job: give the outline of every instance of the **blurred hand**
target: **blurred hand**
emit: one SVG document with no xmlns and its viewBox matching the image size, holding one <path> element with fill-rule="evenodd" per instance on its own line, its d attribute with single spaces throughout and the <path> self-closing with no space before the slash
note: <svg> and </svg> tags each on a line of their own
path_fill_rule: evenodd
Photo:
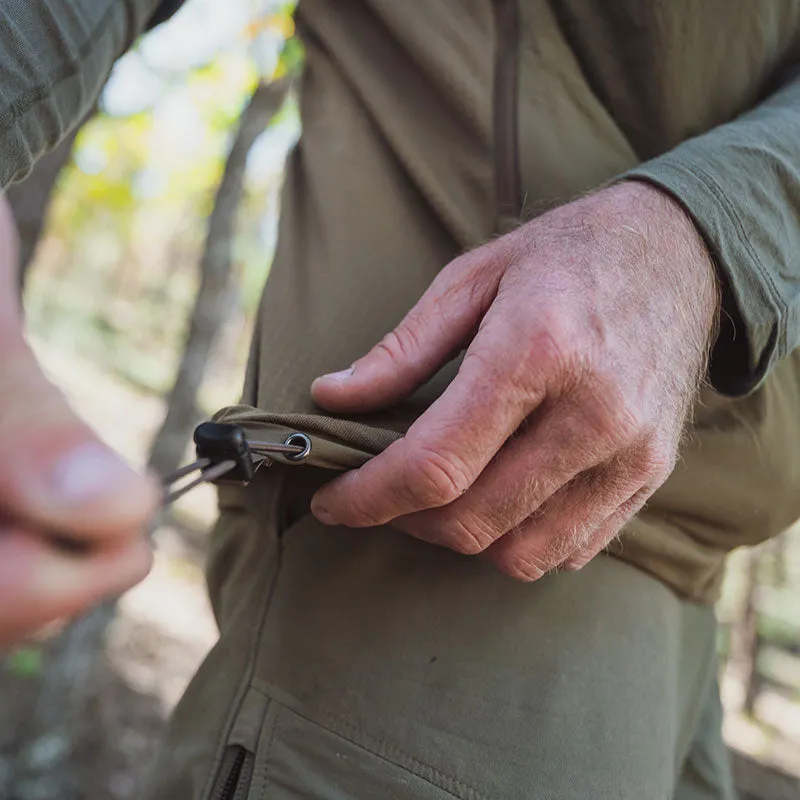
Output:
<svg viewBox="0 0 800 800">
<path fill-rule="evenodd" d="M 704 366 L 717 311 L 717 283 L 712 263 L 692 222 L 674 200 L 650 185 L 629 181 L 563 206 L 451 262 L 398 327 L 349 370 L 318 379 L 311 388 L 316 403 L 335 412 L 363 412 L 396 403 L 411 393 L 459 350 L 468 347 L 458 375 L 441 397 L 414 423 L 405 436 L 360 469 L 338 478 L 315 494 L 311 508 L 321 522 L 358 527 L 389 523 L 417 537 L 469 554 L 482 553 L 510 576 L 533 581 L 554 568 L 579 569 L 600 552 L 670 474 Z"/>
<path fill-rule="evenodd" d="M 76 417 L 59 391 L 45 378 L 23 336 L 16 286 L 17 245 L 13 220 L 6 199 L 0 197 L 0 649 L 51 621 L 72 616 L 106 597 L 123 591 L 146 576 L 151 562 L 150 548 L 143 530 L 155 511 L 159 496 L 156 484 L 132 471 Z M 79 545 L 71 550 L 57 545 L 55 535 Z"/>
</svg>

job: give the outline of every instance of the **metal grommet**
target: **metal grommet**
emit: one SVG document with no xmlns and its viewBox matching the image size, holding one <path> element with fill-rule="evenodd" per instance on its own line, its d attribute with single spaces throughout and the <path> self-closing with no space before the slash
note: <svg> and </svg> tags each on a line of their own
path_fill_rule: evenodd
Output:
<svg viewBox="0 0 800 800">
<path fill-rule="evenodd" d="M 289 435 L 283 444 L 290 446 L 301 446 L 304 448 L 301 452 L 293 454 L 286 454 L 285 457 L 288 461 L 295 462 L 304 462 L 311 452 L 312 448 L 312 444 L 311 440 L 306 434 L 297 432 Z"/>
</svg>

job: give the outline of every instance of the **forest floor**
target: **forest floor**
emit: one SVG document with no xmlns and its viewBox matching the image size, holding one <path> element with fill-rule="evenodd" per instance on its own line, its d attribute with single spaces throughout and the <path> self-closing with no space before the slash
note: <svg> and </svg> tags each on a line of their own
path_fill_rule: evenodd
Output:
<svg viewBox="0 0 800 800">
<path fill-rule="evenodd" d="M 165 721 L 203 657 L 216 639 L 216 628 L 204 589 L 203 564 L 207 531 L 215 511 L 214 490 L 204 486 L 175 508 L 175 515 L 155 533 L 156 555 L 154 570 L 146 580 L 123 597 L 108 637 L 106 670 L 87 729 L 76 755 L 80 760 L 85 800 L 124 800 L 137 797 L 137 777 L 154 752 Z M 764 691 L 759 699 L 757 723 L 738 712 L 743 686 L 734 664 L 724 672 L 723 694 L 726 705 L 725 736 L 736 754 L 737 778 L 745 800 L 798 800 L 800 796 L 800 676 L 794 693 Z M 111 445 L 135 462 L 142 464 L 148 444 L 161 419 L 164 404 L 158 399 L 137 392 L 86 361 L 40 342 L 33 342 L 46 369 L 79 411 Z M 47 653 L 47 642 L 21 650 L 0 669 L 0 799 L 5 800 L 35 800 L 34 787 L 28 793 L 15 777 L 18 758 L 45 765 L 52 756 L 45 739 L 32 748 L 25 743 L 25 718 L 35 704 L 38 670 Z M 2 789 L 14 785 L 13 794 Z"/>
</svg>

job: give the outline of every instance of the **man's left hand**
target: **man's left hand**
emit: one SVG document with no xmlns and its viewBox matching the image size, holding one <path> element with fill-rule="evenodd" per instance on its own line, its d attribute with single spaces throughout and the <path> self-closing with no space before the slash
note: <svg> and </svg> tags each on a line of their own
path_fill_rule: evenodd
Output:
<svg viewBox="0 0 800 800">
<path fill-rule="evenodd" d="M 322 488 L 313 498 L 312 511 L 323 523 L 362 527 L 388 523 L 419 538 L 468 554 L 482 553 L 512 577 L 531 581 L 558 567 L 578 570 L 600 552 L 670 474 L 703 371 L 717 313 L 717 283 L 713 265 L 696 227 L 676 201 L 649 184 L 626 181 L 561 207 L 449 263 L 398 327 L 349 370 L 316 380 L 311 390 L 318 405 L 335 412 L 365 412 L 396 403 L 411 394 L 457 352 L 467 348 L 457 376 L 441 396 L 400 439 L 373 460 Z"/>
</svg>

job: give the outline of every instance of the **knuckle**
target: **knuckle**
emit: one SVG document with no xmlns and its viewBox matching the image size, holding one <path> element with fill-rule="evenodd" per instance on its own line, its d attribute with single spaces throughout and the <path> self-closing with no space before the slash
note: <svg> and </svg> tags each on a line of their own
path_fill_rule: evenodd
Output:
<svg viewBox="0 0 800 800">
<path fill-rule="evenodd" d="M 447 541 L 447 546 L 459 553 L 466 555 L 475 555 L 484 551 L 497 539 L 498 534 L 489 523 L 477 515 L 456 516 L 445 525 L 443 538 Z"/>
<path fill-rule="evenodd" d="M 642 424 L 641 414 L 637 411 L 618 389 L 615 383 L 607 381 L 602 391 L 600 399 L 610 433 L 618 440 L 628 440 L 640 432 Z"/>
<path fill-rule="evenodd" d="M 377 513 L 370 504 L 365 502 L 364 496 L 356 492 L 349 497 L 347 519 L 348 524 L 355 525 L 361 527 L 374 527 L 384 523 L 385 519 Z"/>
<path fill-rule="evenodd" d="M 577 572 L 581 570 L 593 560 L 595 554 L 589 555 L 581 555 L 581 556 L 569 559 L 563 564 L 563 569 L 572 572 Z"/>
<path fill-rule="evenodd" d="M 677 458 L 676 450 L 660 442 L 651 441 L 641 448 L 638 459 L 638 465 L 643 474 L 649 478 L 650 482 L 659 484 L 664 482 L 674 469 Z"/>
<path fill-rule="evenodd" d="M 523 398 L 537 395 L 548 386 L 560 386 L 573 380 L 578 360 L 570 338 L 566 333 L 562 334 L 559 330 L 552 330 L 540 320 L 536 320 L 536 325 L 521 333 L 519 339 L 504 357 L 496 361 L 487 360 L 482 366 L 482 371 L 493 385 L 502 382 L 509 397 Z M 563 323 L 559 323 L 561 328 L 565 327 Z"/>
<path fill-rule="evenodd" d="M 409 463 L 404 482 L 404 491 L 420 508 L 432 508 L 446 505 L 457 499 L 466 492 L 471 483 L 467 470 L 454 456 L 445 455 L 430 447 L 423 446 Z"/>
<path fill-rule="evenodd" d="M 613 548 L 623 530 L 625 529 L 626 525 L 646 507 L 647 501 L 652 494 L 652 490 L 646 489 L 642 489 L 625 503 L 620 509 L 617 515 L 613 525 L 609 527 L 607 539 L 604 543 L 604 548 Z"/>
<path fill-rule="evenodd" d="M 641 488 L 643 481 L 643 477 L 639 470 L 631 467 L 629 463 L 622 463 L 622 459 L 618 457 L 615 461 L 614 467 L 599 473 L 595 485 L 593 496 L 604 505 L 616 503 L 620 503 Z"/>
<path fill-rule="evenodd" d="M 644 423 L 640 410 L 631 403 L 620 388 L 616 379 L 611 376 L 593 374 L 585 384 L 585 400 L 583 407 L 588 427 L 604 439 L 616 444 L 629 442 L 641 434 Z"/>
<path fill-rule="evenodd" d="M 382 351 L 395 363 L 403 363 L 414 357 L 420 351 L 420 341 L 416 324 L 413 320 L 408 318 L 384 336 L 377 346 Z"/>
<path fill-rule="evenodd" d="M 477 258 L 483 248 L 479 248 L 455 259 L 441 271 L 430 288 L 435 289 L 438 297 L 438 311 L 443 313 L 443 323 L 447 322 L 448 311 L 455 307 L 464 307 L 485 311 L 491 305 L 496 285 L 495 274 L 497 270 L 493 269 L 490 254 L 485 258 Z"/>
<path fill-rule="evenodd" d="M 529 333 L 527 343 L 530 358 L 545 372 L 551 375 L 562 375 L 569 372 L 574 366 L 577 359 L 577 344 L 570 326 L 561 315 L 549 313 L 538 318 L 536 327 Z"/>
<path fill-rule="evenodd" d="M 554 537 L 552 546 L 553 556 L 560 562 L 567 558 L 571 553 L 584 547 L 594 531 L 594 527 L 591 523 L 581 522 L 573 522 L 564 529 L 558 536 Z"/>
<path fill-rule="evenodd" d="M 545 574 L 552 569 L 554 565 L 548 563 L 547 559 L 536 554 L 524 554 L 514 553 L 505 558 L 500 566 L 501 570 L 514 579 L 523 582 L 532 582 L 542 578 Z"/>
<path fill-rule="evenodd" d="M 591 535 L 591 526 L 581 524 L 566 523 L 553 527 L 549 527 L 544 541 L 539 541 L 534 547 L 523 542 L 513 544 L 498 555 L 498 567 L 513 578 L 523 581 L 535 581 L 557 568 L 562 564 L 573 559 L 584 550 Z"/>
</svg>

